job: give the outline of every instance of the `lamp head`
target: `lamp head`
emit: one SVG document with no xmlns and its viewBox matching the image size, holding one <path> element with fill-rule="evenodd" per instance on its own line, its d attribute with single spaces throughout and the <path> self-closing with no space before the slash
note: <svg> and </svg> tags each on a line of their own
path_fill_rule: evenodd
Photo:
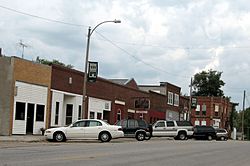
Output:
<svg viewBox="0 0 250 166">
<path fill-rule="evenodd" d="M 112 22 L 117 23 L 121 23 L 121 20 L 115 20 Z"/>
</svg>

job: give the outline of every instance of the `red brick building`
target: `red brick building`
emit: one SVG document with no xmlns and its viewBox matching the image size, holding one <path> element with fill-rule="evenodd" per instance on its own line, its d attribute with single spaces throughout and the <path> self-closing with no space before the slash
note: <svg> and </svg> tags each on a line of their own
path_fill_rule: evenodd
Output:
<svg viewBox="0 0 250 166">
<path fill-rule="evenodd" d="M 50 120 L 51 126 L 61 126 L 66 125 L 78 119 L 82 118 L 94 118 L 107 120 L 109 123 L 114 124 L 118 120 L 126 118 L 141 118 L 152 123 L 159 119 L 165 119 L 165 111 L 167 106 L 166 101 L 166 96 L 147 92 L 140 90 L 139 89 L 134 79 L 117 79 L 109 80 L 98 77 L 95 83 L 87 82 L 86 104 L 86 112 L 84 117 L 81 106 L 82 102 L 83 81 L 84 73 L 79 71 L 55 65 L 52 65 L 51 100 L 51 115 Z M 146 102 L 147 107 L 135 107 L 135 101 Z"/>
<path fill-rule="evenodd" d="M 229 99 L 224 97 L 206 97 L 198 96 L 197 99 L 197 107 L 196 109 L 192 109 L 191 120 L 194 125 L 204 125 L 217 127 L 224 128 L 229 128 L 230 113 L 232 112 L 233 107 L 233 103 L 231 103 Z"/>
<path fill-rule="evenodd" d="M 171 84 L 167 82 L 161 82 L 160 85 L 140 85 L 139 88 L 140 89 L 147 92 L 154 92 L 160 94 L 162 94 L 164 98 L 163 100 L 165 103 L 164 107 L 165 106 L 164 110 L 165 114 L 165 119 L 170 120 L 179 120 L 180 118 L 180 106 L 179 108 L 180 100 L 180 94 L 181 88 L 175 85 Z"/>
</svg>

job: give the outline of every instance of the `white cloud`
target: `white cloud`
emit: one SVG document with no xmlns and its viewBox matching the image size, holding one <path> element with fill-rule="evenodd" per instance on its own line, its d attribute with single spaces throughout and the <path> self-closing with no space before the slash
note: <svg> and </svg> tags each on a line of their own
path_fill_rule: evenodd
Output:
<svg viewBox="0 0 250 166">
<path fill-rule="evenodd" d="M 6 55 L 13 55 L 20 56 L 20 49 L 17 44 L 21 39 L 32 47 L 25 48 L 25 58 L 32 60 L 37 56 L 49 59 L 57 59 L 67 64 L 71 64 L 81 71 L 83 68 L 86 44 L 86 37 L 88 25 L 92 27 L 105 20 L 121 19 L 122 24 L 106 24 L 98 27 L 97 32 L 113 42 L 113 44 L 94 32 L 91 38 L 90 59 L 100 63 L 100 75 L 107 78 L 124 77 L 134 77 L 137 82 L 143 84 L 157 84 L 161 81 L 168 81 L 182 87 L 184 93 L 188 93 L 188 85 L 190 81 L 190 77 L 204 69 L 212 69 L 223 71 L 223 78 L 226 83 L 225 94 L 231 96 L 238 103 L 241 99 L 234 88 L 249 90 L 249 67 L 250 59 L 249 55 L 250 27 L 250 2 L 243 0 L 236 1 L 230 0 L 195 0 L 191 1 L 185 0 L 161 0 L 157 1 L 153 0 L 103 0 L 97 1 L 87 0 L 83 1 L 79 0 L 70 1 L 62 0 L 47 1 L 41 0 L 32 1 L 28 3 L 24 0 L 1 0 L 0 5 L 34 15 L 85 26 L 77 27 L 60 24 L 16 13 L 0 8 L 0 45 Z"/>
</svg>

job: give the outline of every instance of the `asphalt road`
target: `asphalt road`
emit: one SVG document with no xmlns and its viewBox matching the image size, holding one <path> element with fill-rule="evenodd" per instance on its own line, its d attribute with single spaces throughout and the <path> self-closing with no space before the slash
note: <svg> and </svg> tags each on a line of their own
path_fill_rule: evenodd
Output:
<svg viewBox="0 0 250 166">
<path fill-rule="evenodd" d="M 250 166 L 250 142 L 234 141 L 227 141 L 223 142 L 219 141 L 198 141 L 192 140 L 184 141 L 180 141 L 161 139 L 154 139 L 149 141 L 139 142 L 135 140 L 118 140 L 107 143 L 101 143 L 93 141 L 84 141 L 60 143 L 51 143 L 47 142 L 33 143 L 0 143 L 0 166 L 81 166 L 131 166 L 164 166 L 212 166 Z"/>
</svg>

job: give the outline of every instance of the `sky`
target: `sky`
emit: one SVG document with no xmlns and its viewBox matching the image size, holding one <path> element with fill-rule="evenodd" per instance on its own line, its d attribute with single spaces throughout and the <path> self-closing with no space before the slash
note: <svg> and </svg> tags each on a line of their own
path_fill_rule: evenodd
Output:
<svg viewBox="0 0 250 166">
<path fill-rule="evenodd" d="M 246 107 L 250 106 L 250 12 L 250 1 L 246 0 L 138 0 L 39 0 L 33 1 L 23 0 L 0 0 L 0 46 L 4 55 L 22 57 L 22 48 L 19 44 L 21 40 L 27 46 L 24 50 L 24 59 L 34 60 L 38 57 L 50 60 L 56 59 L 66 64 L 72 64 L 76 70 L 84 71 L 88 27 L 93 28 L 103 21 L 122 20 L 119 25 L 111 22 L 100 25 L 91 35 L 90 44 L 89 61 L 98 61 L 99 71 L 99 76 L 107 79 L 122 78 L 134 78 L 138 85 L 157 85 L 161 82 L 168 82 L 181 87 L 182 94 L 189 95 L 189 88 L 190 80 L 196 73 L 210 69 L 222 72 L 222 80 L 226 83 L 223 89 L 225 96 L 230 96 L 233 103 L 240 103 L 236 110 L 242 110 L 243 96 L 243 91 L 246 91 Z"/>
</svg>

